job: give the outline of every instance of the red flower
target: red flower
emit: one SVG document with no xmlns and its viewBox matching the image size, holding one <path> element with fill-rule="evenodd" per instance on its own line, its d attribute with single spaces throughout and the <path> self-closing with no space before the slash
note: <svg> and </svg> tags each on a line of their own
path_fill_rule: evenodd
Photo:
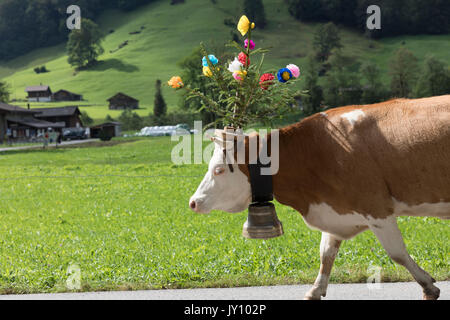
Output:
<svg viewBox="0 0 450 320">
<path fill-rule="evenodd" d="M 259 82 L 262 89 L 264 90 L 268 89 L 269 85 L 273 84 L 273 79 L 274 81 L 275 77 L 273 74 L 269 73 L 265 73 L 260 77 L 260 81 Z"/>
<path fill-rule="evenodd" d="M 245 66 L 246 66 L 250 65 L 250 60 L 244 52 L 240 52 L 238 56 L 238 58 L 239 62 L 240 62 Z"/>
</svg>

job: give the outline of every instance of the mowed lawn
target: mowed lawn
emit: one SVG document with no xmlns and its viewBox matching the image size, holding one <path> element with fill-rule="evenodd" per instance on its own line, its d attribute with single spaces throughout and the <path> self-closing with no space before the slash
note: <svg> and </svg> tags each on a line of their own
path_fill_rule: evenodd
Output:
<svg viewBox="0 0 450 320">
<path fill-rule="evenodd" d="M 81 277 L 80 291 L 157 288 L 172 288 L 312 283 L 318 271 L 320 232 L 309 229 L 295 210 L 277 204 L 277 212 L 284 226 L 285 236 L 269 240 L 251 240 L 241 237 L 242 226 L 246 219 L 246 212 L 235 214 L 214 211 L 209 215 L 198 215 L 188 209 L 188 200 L 201 180 L 208 165 L 173 165 L 170 159 L 171 149 L 176 144 L 167 137 L 123 141 L 119 145 L 91 148 L 85 147 L 54 150 L 0 153 L 0 293 L 52 292 L 69 291 L 70 269 L 79 268 Z M 331 282 L 364 282 L 371 274 L 371 266 L 382 267 L 382 281 L 413 280 L 408 273 L 389 259 L 372 233 L 366 232 L 343 244 L 332 272 Z M 438 280 L 449 279 L 449 235 L 448 222 L 434 218 L 404 218 L 399 221 L 409 252 L 420 265 Z"/>
</svg>

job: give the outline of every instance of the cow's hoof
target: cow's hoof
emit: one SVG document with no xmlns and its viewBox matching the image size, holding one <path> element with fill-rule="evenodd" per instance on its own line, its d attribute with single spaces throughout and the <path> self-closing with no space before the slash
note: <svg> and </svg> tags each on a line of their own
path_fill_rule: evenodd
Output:
<svg viewBox="0 0 450 320">
<path fill-rule="evenodd" d="M 423 291 L 423 300 L 436 300 L 439 298 L 440 294 L 440 289 L 434 286 L 432 286 L 432 287 Z"/>
</svg>

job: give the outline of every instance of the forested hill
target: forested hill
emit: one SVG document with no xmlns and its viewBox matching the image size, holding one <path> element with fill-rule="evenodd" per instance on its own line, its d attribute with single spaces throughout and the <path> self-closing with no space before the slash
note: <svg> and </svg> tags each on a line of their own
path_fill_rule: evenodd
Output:
<svg viewBox="0 0 450 320">
<path fill-rule="evenodd" d="M 285 0 L 290 14 L 303 22 L 321 22 L 332 21 L 337 24 L 353 28 L 372 37 L 384 37 L 405 34 L 445 34 L 450 32 L 450 7 L 449 0 L 304 0 Z M 140 6 L 157 1 L 165 1 L 173 3 L 182 2 L 187 2 L 191 0 L 0 0 L 0 60 L 7 60 L 18 56 L 37 48 L 45 47 L 65 42 L 68 36 L 69 31 L 66 27 L 66 21 L 67 17 L 66 8 L 73 4 L 78 5 L 82 10 L 83 17 L 96 21 L 100 13 L 108 9 L 118 9 L 124 12 L 134 10 Z M 366 10 L 369 5 L 378 5 L 382 10 L 383 27 L 379 30 L 366 30 L 366 23 L 367 14 Z M 265 14 L 268 18 L 278 14 L 279 7 L 267 5 L 273 0 L 263 0 L 263 4 L 267 7 Z M 253 7 L 246 10 L 251 16 L 258 8 L 259 0 L 254 2 Z M 203 0 L 205 6 L 220 3 L 224 0 Z M 264 26 L 265 21 L 258 21 L 256 16 L 256 21 L 260 26 Z"/>
<path fill-rule="evenodd" d="M 66 10 L 70 5 L 78 5 L 82 10 L 83 17 L 95 20 L 101 12 L 107 9 L 114 8 L 124 11 L 130 11 L 142 5 L 155 1 L 157 0 L 0 0 L 0 60 L 10 59 L 28 52 L 34 49 L 54 45 L 66 41 L 70 30 L 67 29 L 66 24 L 67 15 Z"/>
</svg>

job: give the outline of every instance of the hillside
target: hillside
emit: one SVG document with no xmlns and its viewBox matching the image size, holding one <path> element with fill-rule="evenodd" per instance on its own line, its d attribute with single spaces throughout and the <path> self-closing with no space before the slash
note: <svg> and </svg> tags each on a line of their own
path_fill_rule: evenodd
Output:
<svg viewBox="0 0 450 320">
<path fill-rule="evenodd" d="M 25 99 L 24 87 L 41 83 L 50 85 L 53 91 L 64 89 L 83 94 L 85 99 L 80 105 L 95 119 L 102 119 L 108 114 L 116 117 L 121 111 L 108 111 L 106 99 L 120 91 L 139 99 L 141 107 L 137 112 L 142 115 L 147 115 L 153 108 L 155 79 L 160 79 L 164 82 L 180 71 L 176 63 L 191 52 L 202 40 L 206 43 L 222 43 L 230 38 L 231 28 L 222 24 L 225 18 L 237 19 L 241 13 L 239 6 L 240 1 L 232 0 L 218 0 L 216 4 L 203 0 L 186 0 L 185 4 L 171 6 L 168 1 L 162 1 L 145 6 L 128 13 L 113 10 L 105 11 L 101 16 L 98 22 L 105 35 L 103 45 L 105 52 L 99 59 L 100 63 L 90 70 L 75 73 L 68 63 L 64 45 L 37 50 L 7 62 L 0 63 L 0 77 L 11 85 L 12 92 L 11 99 Z M 319 24 L 304 24 L 291 17 L 283 0 L 264 1 L 268 23 L 266 29 L 256 31 L 254 39 L 258 46 L 272 46 L 273 49 L 266 59 L 266 67 L 282 67 L 289 63 L 298 64 L 301 69 L 306 56 L 312 49 L 313 33 Z M 375 41 L 347 29 L 341 29 L 341 37 L 344 47 L 343 52 L 363 61 L 372 60 L 382 69 L 384 81 L 389 82 L 388 62 L 395 50 L 402 45 L 413 51 L 421 62 L 427 54 L 431 53 L 441 60 L 450 61 L 450 35 L 438 36 L 406 36 Z M 162 91 L 170 110 L 177 108 L 178 97 L 166 85 Z M 38 74 L 34 73 L 33 68 L 45 64 L 50 73 Z M 68 103 L 53 103 L 45 104 L 31 103 L 32 107 L 67 105 Z M 127 40 L 129 44 L 116 51 L 119 45 Z M 138 30 L 139 34 L 128 34 Z M 199 61 L 199 73 L 202 66 Z M 16 104 L 27 105 L 21 102 Z"/>
</svg>

